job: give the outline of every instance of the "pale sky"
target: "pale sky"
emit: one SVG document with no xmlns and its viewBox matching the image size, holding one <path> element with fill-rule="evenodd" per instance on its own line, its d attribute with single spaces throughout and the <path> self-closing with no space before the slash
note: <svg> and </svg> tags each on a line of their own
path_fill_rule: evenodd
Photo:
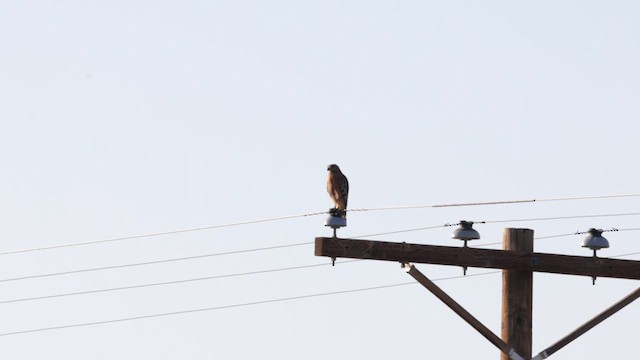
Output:
<svg viewBox="0 0 640 360">
<path fill-rule="evenodd" d="M 0 354 L 6 359 L 385 359 L 390 358 L 499 359 L 498 350 L 418 284 L 314 297 L 306 296 L 413 282 L 397 263 L 362 261 L 331 265 L 329 259 L 314 256 L 313 238 L 332 234 L 321 215 L 50 249 L 42 248 L 327 211 L 331 204 L 325 190 L 326 166 L 336 162 L 351 180 L 350 208 L 445 204 L 505 200 L 543 199 L 640 193 L 637 162 L 640 107 L 640 4 L 636 1 L 445 1 L 301 1 L 136 1 L 86 2 L 4 1 L 0 6 L 0 217 Z M 604 233 L 612 246 L 599 254 L 638 260 L 639 196 L 486 206 L 353 212 L 338 236 L 460 247 L 445 224 L 465 220 L 491 222 L 474 226 L 483 238 L 469 245 L 499 249 L 504 227 L 521 227 L 535 230 L 535 251 L 590 256 L 580 245 L 584 235 L 568 235 L 594 227 L 621 231 Z M 600 278 L 594 287 L 588 277 L 540 274 L 534 276 L 533 355 L 539 352 L 635 289 L 637 281 Z M 552 356 L 551 360 L 620 358 L 634 354 L 640 305 L 635 302 Z M 500 334 L 501 274 L 462 277 L 460 267 L 417 265 L 429 278 L 459 277 L 437 283 L 495 333 Z M 365 235 L 424 227 L 433 229 L 382 236 Z M 110 321 L 176 312 L 181 314 L 119 322 Z M 493 271 L 470 268 L 469 276 Z"/>
</svg>

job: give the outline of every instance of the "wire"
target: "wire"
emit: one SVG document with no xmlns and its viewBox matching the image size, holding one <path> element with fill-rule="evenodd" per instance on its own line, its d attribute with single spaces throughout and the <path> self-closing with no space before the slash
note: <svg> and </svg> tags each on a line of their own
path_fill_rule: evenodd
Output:
<svg viewBox="0 0 640 360">
<path fill-rule="evenodd" d="M 1 333 L 0 336 L 7 336 L 37 332 L 63 329 L 129 321 L 191 313 L 217 310 L 286 301 L 341 294 L 373 290 L 415 284 L 411 282 L 356 289 L 307 295 L 245 303 L 214 307 L 148 315 L 86 323 L 59 326 L 53 327 L 33 329 L 7 333 Z M 178 280 L 158 283 L 142 284 L 122 287 L 101 289 L 69 293 L 58 294 L 36 297 L 0 301 L 0 304 L 12 303 L 55 298 L 90 294 L 125 290 L 176 284 L 199 281 L 257 274 L 278 272 L 326 266 L 330 264 L 313 264 L 300 266 L 255 271 L 251 272 L 239 273 L 204 277 Z M 436 279 L 433 281 L 438 281 L 493 274 L 502 272 L 498 270 L 484 273 L 449 277 Z M 622 257 L 639 254 L 640 252 L 636 252 L 626 254 L 611 256 L 611 258 Z M 537 238 L 553 238 L 571 235 L 576 235 L 574 234 L 564 234 L 548 236 Z M 350 260 L 339 262 L 342 264 L 363 261 L 362 260 Z M 640 228 L 634 228 L 632 229 L 620 229 L 623 230 L 640 230 Z"/>
<path fill-rule="evenodd" d="M 32 329 L 20 331 L 4 333 L 0 333 L 0 337 L 46 331 L 65 329 L 108 324 L 113 323 L 132 321 L 153 318 L 178 315 L 201 312 L 220 310 L 234 308 L 259 305 L 264 304 L 288 301 L 304 299 L 316 297 L 326 296 L 381 289 L 409 285 L 415 283 L 401 283 L 367 288 L 366 288 L 305 295 L 283 298 L 274 299 L 251 302 L 228 305 L 224 306 L 212 307 L 154 314 L 132 317 L 108 320 L 84 323 L 65 325 L 43 328 Z"/>
<path fill-rule="evenodd" d="M 153 314 L 109 320 L 90 322 L 31 329 L 19 331 L 0 333 L 0 337 L 12 336 L 17 335 L 56 330 L 92 326 L 132 321 L 154 318 L 196 313 L 243 307 L 273 303 L 291 301 L 319 297 L 377 290 L 385 289 L 409 285 L 414 285 L 419 283 L 415 282 L 409 282 L 354 289 L 338 291 L 319 293 L 265 300 L 221 306 L 162 313 Z M 492 271 L 483 273 L 434 279 L 433 281 L 440 281 L 480 276 L 498 273 L 501 271 Z"/>
<path fill-rule="evenodd" d="M 200 255 L 184 257 L 165 259 L 143 262 L 125 264 L 108 266 L 82 269 L 32 275 L 10 278 L 0 279 L 0 283 L 47 277 L 51 277 L 81 273 L 117 269 L 142 266 L 165 263 L 198 259 L 219 256 L 271 250 L 312 244 L 315 242 L 303 242 L 301 243 L 289 244 L 258 248 Z M 432 226 L 419 228 L 393 231 L 380 233 L 364 235 L 353 237 L 354 239 L 373 236 L 380 236 L 415 231 L 438 228 L 443 226 Z"/>
<path fill-rule="evenodd" d="M 20 277 L 0 279 L 0 283 L 30 279 L 48 277 L 81 273 L 97 271 L 117 269 L 165 263 L 198 259 L 228 255 L 263 251 L 307 245 L 313 244 L 313 242 L 302 242 L 304 243 L 299 243 L 258 248 L 225 252 L 191 256 L 175 258 L 156 260 L 144 262 L 116 265 L 101 267 L 82 269 L 65 271 L 53 273 L 48 273 L 24 276 Z"/>
<path fill-rule="evenodd" d="M 170 285 L 192 282 L 225 278 L 271 273 L 328 266 L 328 262 L 321 264 L 315 264 L 262 270 L 249 272 L 218 275 L 169 281 L 164 282 L 141 284 L 128 286 L 108 288 L 50 295 L 6 300 L 0 300 L 0 304 L 14 303 L 19 302 L 48 299 L 55 298 L 117 291 L 159 286 Z M 553 235 L 534 238 L 536 240 L 563 237 L 577 235 L 574 233 Z M 63 273 L 40 275 L 36 277 L 51 276 L 86 271 L 92 271 L 96 269 L 88 269 L 84 270 L 79 270 Z M 621 255 L 609 256 L 612 258 L 624 257 L 639 254 L 640 252 L 636 252 Z M 341 264 L 363 261 L 363 259 L 357 259 L 353 260 L 349 260 L 338 262 Z M 260 250 L 288 247 L 292 245 L 285 245 L 276 247 L 262 248 Z M 0 280 L 1 281 L 9 281 L 35 277 L 37 276 Z M 640 230 L 640 228 L 633 228 L 629 229 L 617 229 L 620 231 L 631 231 Z M 501 243 L 492 243 L 476 245 L 480 247 L 498 244 Z M 231 252 L 232 253 L 247 252 L 247 250 Z M 230 254 L 228 253 L 219 253 L 215 255 Z M 258 249 L 252 249 L 253 252 Z M 295 243 L 293 246 L 299 245 Z"/>
<path fill-rule="evenodd" d="M 580 200 L 614 198 L 635 197 L 640 196 L 640 193 L 632 193 L 628 194 L 601 195 L 589 196 L 561 197 L 552 198 L 530 199 L 496 201 L 464 203 L 441 204 L 431 205 L 396 206 L 372 208 L 349 209 L 346 211 L 375 211 L 398 210 L 416 209 L 425 208 L 459 207 L 470 206 L 478 206 L 497 205 L 522 203 L 543 202 L 569 201 Z"/>
<path fill-rule="evenodd" d="M 226 278 L 233 277 L 237 277 L 261 274 L 313 268 L 320 267 L 324 267 L 330 265 L 328 262 L 321 264 L 315 264 L 289 267 L 261 270 L 249 272 L 227 274 L 185 279 L 170 281 L 109 288 L 91 290 L 32 297 L 7 300 L 0 300 L 0 304 L 4 304 L 21 302 L 56 298 L 83 295 L 108 292 L 136 289 L 151 287 L 180 284 L 185 283 Z M 544 239 L 561 237 L 575 235 L 574 232 L 569 234 L 562 234 L 535 238 L 537 239 Z M 608 258 L 617 258 L 640 254 L 640 252 L 635 252 L 624 254 L 611 256 Z M 363 261 L 365 259 L 352 259 L 338 262 L 338 264 L 344 264 Z M 458 276 L 449 278 L 443 278 L 439 280 L 459 278 Z M 481 274 L 474 274 L 468 276 L 476 276 L 490 273 L 483 273 Z M 625 230 L 640 230 L 640 228 L 636 229 L 622 229 Z M 483 244 L 485 246 L 491 244 Z"/>
<path fill-rule="evenodd" d="M 445 227 L 443 226 L 445 225 L 439 225 L 435 226 L 432 226 L 416 228 L 400 230 L 386 232 L 370 234 L 352 237 L 350 238 L 355 239 L 364 238 L 368 237 L 379 236 L 389 235 L 402 233 L 420 231 L 424 230 L 428 230 Z"/>
<path fill-rule="evenodd" d="M 616 229 L 616 231 L 636 231 L 640 230 L 640 228 L 628 228 L 624 229 Z"/>
<path fill-rule="evenodd" d="M 597 214 L 582 215 L 549 217 L 516 219 L 500 220 L 492 220 L 476 222 L 477 223 L 504 223 L 513 222 L 536 221 L 561 220 L 585 218 L 611 217 L 628 216 L 636 216 L 640 215 L 640 212 L 632 212 L 630 213 Z M 371 234 L 352 237 L 354 239 L 377 236 L 391 235 L 395 234 L 419 231 L 428 230 L 450 226 L 448 223 L 443 225 L 429 226 L 385 232 Z M 482 246 L 499 244 L 501 243 L 490 243 L 476 246 Z M 619 229 L 620 231 L 629 230 L 640 230 L 640 228 L 635 229 Z M 561 236 L 574 235 L 576 233 L 572 233 Z M 555 235 L 551 237 L 558 237 Z"/>
<path fill-rule="evenodd" d="M 166 259 L 134 263 L 91 268 L 65 271 L 60 272 L 30 275 L 19 277 L 0 279 L 0 283 L 30 279 L 48 277 L 107 270 L 150 265 L 157 264 L 181 261 L 236 254 L 271 250 L 283 248 L 294 247 L 313 244 L 313 242 L 304 242 L 300 243 L 282 245 L 225 252 Z M 614 214 L 607 214 L 585 215 L 554 217 L 538 218 L 484 221 L 484 223 L 515 222 L 520 221 L 552 220 L 559 219 L 623 216 L 640 215 L 640 213 L 618 213 Z M 447 226 L 446 225 L 440 225 L 398 230 L 371 234 L 363 235 L 352 237 L 354 239 L 403 233 L 434 229 Z M 482 247 L 502 244 L 500 242 L 477 244 L 476 247 Z M 570 234 L 554 235 L 546 238 L 575 235 L 575 233 Z M 633 228 L 629 229 L 618 229 L 622 231 L 640 230 L 640 228 Z M 538 237 L 535 239 L 542 239 L 546 237 Z"/>
<path fill-rule="evenodd" d="M 627 193 L 629 194 L 598 195 L 569 197 L 546 198 L 534 200 L 540 202 L 548 202 L 563 201 L 582 200 L 595 199 L 616 198 L 635 197 L 640 196 L 640 193 Z"/>
<path fill-rule="evenodd" d="M 419 209 L 426 208 L 435 208 L 454 207 L 477 206 L 497 205 L 508 204 L 524 203 L 535 202 L 535 200 L 509 200 L 505 201 L 493 201 L 485 202 L 463 203 L 441 204 L 416 205 L 404 206 L 392 206 L 388 207 L 368 208 L 360 208 L 348 209 L 347 211 L 353 212 L 376 211 L 401 210 Z"/>
<path fill-rule="evenodd" d="M 142 284 L 127 286 L 98 289 L 49 295 L 25 298 L 21 298 L 8 300 L 4 300 L 0 301 L 0 304 L 4 304 L 21 302 L 56 298 L 83 295 L 108 292 L 136 289 L 159 286 L 172 285 L 193 282 L 233 277 L 237 277 L 261 274 L 287 271 L 329 266 L 332 263 L 324 263 L 320 264 L 317 264 L 279 268 L 248 272 L 227 274 L 202 277 L 185 279 L 171 281 L 152 283 Z M 337 264 L 344 264 L 363 261 L 362 259 L 356 259 L 337 262 Z"/>
<path fill-rule="evenodd" d="M 191 232 L 262 223 L 314 216 L 328 214 L 328 210 L 318 212 L 304 213 L 298 214 L 244 221 L 190 228 L 120 237 L 81 242 L 54 245 L 0 252 L 0 256 L 65 248 L 91 245 L 115 242 L 152 237 L 163 236 Z M 603 195 L 589 196 L 565 197 L 534 199 L 494 201 L 481 202 L 426 205 L 381 207 L 375 208 L 356 208 L 346 210 L 353 212 L 380 211 L 431 208 L 457 207 L 472 206 L 482 206 L 523 203 L 542 202 L 579 200 L 614 198 L 635 197 L 640 196 L 640 193 L 632 193 L 628 194 Z M 407 231 L 416 231 L 420 229 Z"/>
<path fill-rule="evenodd" d="M 611 256 L 611 258 L 626 257 L 628 256 L 640 254 L 640 252 L 633 252 L 635 253 L 620 254 L 622 255 Z"/>
<path fill-rule="evenodd" d="M 587 218 L 607 217 L 630 216 L 635 216 L 640 215 L 640 212 L 633 212 L 629 213 L 623 213 L 601 214 L 580 215 L 570 216 L 565 216 L 547 217 L 535 218 L 513 219 L 501 220 L 497 220 L 483 221 L 483 223 L 497 223 L 514 222 L 537 221 L 560 220 L 572 219 Z"/>
<path fill-rule="evenodd" d="M 538 237 L 535 237 L 534 240 L 538 240 L 563 237 L 572 236 L 578 235 L 576 234 L 578 233 L 574 232 L 573 233 L 569 233 L 554 235 Z M 495 243 L 491 243 L 479 244 L 475 246 L 477 247 L 482 247 L 496 245 L 503 244 L 500 242 L 493 242 Z M 640 230 L 640 228 L 629 228 L 625 229 L 616 229 L 616 231 L 635 231 Z"/>
<path fill-rule="evenodd" d="M 512 222 L 535 221 L 562 220 L 584 218 L 610 217 L 627 216 L 635 216 L 640 215 L 640 212 L 634 212 L 630 213 L 599 214 L 552 217 L 534 218 L 499 220 L 482 221 L 477 223 L 501 223 Z M 426 230 L 429 230 L 448 226 L 450 224 L 445 224 L 443 225 L 431 226 L 408 229 L 371 234 L 353 237 L 353 239 L 364 238 L 368 237 L 389 235 Z M 569 234 L 555 235 L 547 237 L 538 237 L 535 239 L 540 239 L 564 236 L 575 235 L 575 233 L 571 233 Z M 501 242 L 497 242 L 493 243 L 489 243 L 476 245 L 478 247 L 480 247 L 501 244 Z M 633 228 L 631 229 L 617 229 L 620 231 L 640 230 L 640 228 Z"/>
<path fill-rule="evenodd" d="M 10 278 L 0 279 L 0 283 L 48 277 L 51 277 L 91 272 L 126 268 L 158 264 L 199 259 L 220 256 L 272 250 L 313 244 L 315 242 L 304 242 L 300 243 L 272 246 L 268 247 L 256 248 L 241 250 L 184 257 L 156 260 L 151 261 L 125 264 L 107 266 L 73 270 L 50 273 L 38 274 Z M 392 231 L 380 233 L 351 237 L 355 239 L 374 236 L 380 236 L 415 231 L 439 228 L 443 226 L 434 226 L 411 229 Z"/>
<path fill-rule="evenodd" d="M 261 219 L 231 223 L 206 226 L 161 232 L 151 233 L 129 236 L 113 238 L 82 242 L 55 245 L 17 250 L 12 251 L 0 252 L 0 256 L 56 249 L 82 246 L 113 242 L 151 237 L 170 235 L 191 232 L 221 228 L 260 223 L 277 221 L 325 214 L 327 212 L 318 212 L 314 213 L 310 213 Z"/>
<path fill-rule="evenodd" d="M 562 237 L 568 236 L 572 236 L 576 234 L 574 233 L 569 233 L 567 234 L 563 234 L 547 236 L 540 237 L 536 237 L 535 236 L 534 241 L 537 240 Z M 491 243 L 479 244 L 474 247 L 485 247 L 495 245 L 499 245 L 503 243 L 501 242 L 493 242 L 495 243 Z"/>
</svg>

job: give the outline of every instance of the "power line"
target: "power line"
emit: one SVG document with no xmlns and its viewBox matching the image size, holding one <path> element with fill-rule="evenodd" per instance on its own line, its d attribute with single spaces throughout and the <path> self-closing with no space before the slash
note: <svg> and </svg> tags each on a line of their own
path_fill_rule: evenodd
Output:
<svg viewBox="0 0 640 360">
<path fill-rule="evenodd" d="M 522 222 L 542 221 L 561 220 L 589 218 L 610 217 L 633 216 L 639 216 L 640 212 L 630 212 L 628 213 L 593 214 L 564 216 L 546 217 L 533 218 L 511 219 L 495 220 L 479 221 L 474 223 L 482 224 L 499 223 Z M 443 225 L 429 226 L 385 232 L 371 234 L 353 237 L 354 239 L 366 237 L 389 235 L 395 234 L 428 230 L 449 226 L 449 224 L 445 224 Z M 569 235 L 573 235 L 576 233 L 566 234 Z M 633 229 L 623 229 L 626 230 L 635 230 Z M 484 244 L 488 246 L 493 244 Z"/>
<path fill-rule="evenodd" d="M 319 212 L 303 213 L 299 214 L 250 220 L 230 223 L 212 225 L 143 234 L 112 238 L 72 243 L 54 245 L 31 248 L 0 252 L 0 256 L 65 248 L 92 245 L 144 238 L 162 236 L 191 232 L 223 228 L 270 222 L 328 214 L 328 210 Z M 535 199 L 512 200 L 460 203 L 419 205 L 363 208 L 347 209 L 347 211 L 355 212 L 378 211 L 401 210 L 428 208 L 462 207 L 473 206 L 483 206 L 524 203 L 565 201 L 633 197 L 640 196 L 640 193 L 631 193 L 629 194 L 599 195 L 591 196 L 563 197 Z"/>
<path fill-rule="evenodd" d="M 528 199 L 494 201 L 478 202 L 462 203 L 438 204 L 400 206 L 396 206 L 372 208 L 349 209 L 346 211 L 375 211 L 398 210 L 418 209 L 425 208 L 461 207 L 475 206 L 499 205 L 525 203 L 542 202 L 573 201 L 574 200 L 588 200 L 597 199 L 614 198 L 635 197 L 640 196 L 640 193 L 632 193 L 628 194 L 599 195 L 591 196 L 558 197 L 554 198 Z"/>
<path fill-rule="evenodd" d="M 436 226 L 431 226 L 400 230 L 384 232 L 364 235 L 352 237 L 354 239 L 370 237 L 377 236 L 383 236 L 396 234 L 403 233 L 419 231 L 426 230 L 430 230 L 443 227 L 446 225 L 438 225 Z"/>
<path fill-rule="evenodd" d="M 561 220 L 587 218 L 611 217 L 628 216 L 635 216 L 640 215 L 640 212 L 632 212 L 628 213 L 622 213 L 600 214 L 579 215 L 567 216 L 544 217 L 536 218 L 510 219 L 502 220 L 497 220 L 483 221 L 483 223 L 498 223 L 515 222 L 538 221 Z"/>
<path fill-rule="evenodd" d="M 141 288 L 171 285 L 193 282 L 218 279 L 262 274 L 280 272 L 320 267 L 324 267 L 330 265 L 328 262 L 321 264 L 316 264 L 297 266 L 269 269 L 248 272 L 217 275 L 169 281 L 108 288 L 83 291 L 65 293 L 7 300 L 0 300 L 0 304 L 14 303 L 21 302 L 65 297 L 117 291 L 137 289 Z M 568 233 L 541 237 L 537 237 L 536 240 L 562 237 L 576 235 L 575 233 Z M 640 254 L 640 252 L 635 252 L 624 254 L 611 256 L 608 258 L 617 258 Z M 363 261 L 362 260 L 348 260 L 337 263 L 342 264 Z M 618 231 L 633 230 L 640 230 L 640 228 L 635 228 L 631 229 L 618 229 Z M 490 244 L 483 244 L 477 246 L 487 246 L 501 243 L 492 243 Z M 7 279 L 2 281 L 9 281 L 14 279 Z M 50 274 L 49 276 L 58 275 L 56 274 Z M 287 245 L 279 247 L 289 247 Z M 273 249 L 273 247 L 266 249 Z M 361 237 L 369 236 L 367 235 Z"/>
<path fill-rule="evenodd" d="M 4 304 L 21 302 L 56 298 L 110 292 L 160 286 L 171 285 L 209 280 L 263 274 L 321 267 L 325 267 L 331 265 L 330 263 L 324 263 L 322 264 L 317 264 L 297 266 L 280 268 L 261 270 L 249 272 L 226 274 L 202 277 L 185 279 L 164 282 L 150 283 L 127 286 L 107 288 L 83 291 L 64 293 L 49 295 L 7 300 L 0 300 L 0 304 Z M 338 262 L 337 264 L 343 264 L 362 261 L 363 260 L 347 260 Z"/>
<path fill-rule="evenodd" d="M 313 244 L 313 242 L 303 242 L 301 243 L 289 244 L 233 251 L 198 255 L 141 262 L 108 266 L 80 269 L 49 273 L 30 275 L 10 278 L 0 279 L 0 283 L 48 277 L 51 277 L 91 272 L 144 266 L 158 264 L 192 260 L 213 257 L 254 252 L 265 251 Z M 414 231 L 432 229 L 443 227 L 443 225 L 434 226 L 411 229 L 391 231 L 387 232 L 357 236 L 353 238 L 360 238 L 372 236 L 381 236 Z"/>
<path fill-rule="evenodd" d="M 563 237 L 572 236 L 578 235 L 576 234 L 578 233 L 574 232 L 572 233 L 568 233 L 555 235 L 536 237 L 535 236 L 534 240 L 538 240 Z M 491 243 L 479 244 L 475 246 L 477 247 L 482 247 L 496 245 L 502 244 L 502 242 L 493 242 L 495 243 Z M 640 228 L 629 228 L 625 229 L 616 229 L 616 231 L 635 231 L 640 230 Z"/>
<path fill-rule="evenodd" d="M 269 269 L 248 272 L 217 275 L 169 281 L 108 288 L 57 294 L 33 297 L 7 300 L 0 300 L 0 304 L 4 304 L 48 299 L 100 293 L 144 288 L 151 287 L 171 285 L 194 282 L 218 279 L 280 272 L 329 266 L 329 263 L 316 264 L 297 266 Z M 575 233 L 540 237 L 535 239 L 543 239 L 563 237 L 571 235 L 575 235 Z M 608 258 L 617 258 L 630 256 L 640 254 L 639 252 L 630 253 L 611 256 Z M 344 264 L 363 261 L 359 259 L 355 260 L 349 260 L 338 262 L 338 264 Z M 487 273 L 468 275 L 469 276 L 475 276 L 487 274 Z M 457 277 L 443 278 L 439 280 L 459 278 Z M 626 230 L 640 230 L 640 229 L 623 229 Z"/>
<path fill-rule="evenodd" d="M 279 249 L 313 244 L 313 242 L 302 242 L 304 243 L 299 243 L 266 247 L 241 250 L 206 254 L 174 258 L 157 260 L 142 262 L 108 266 L 82 269 L 32 275 L 10 278 L 0 279 L 0 283 L 30 279 L 49 277 L 82 273 L 106 270 L 118 269 L 132 267 L 145 266 L 149 265 L 190 260 L 221 256 L 246 253 Z"/>
<path fill-rule="evenodd" d="M 155 260 L 151 261 L 107 266 L 65 271 L 50 273 L 38 274 L 4 279 L 0 279 L 0 283 L 30 279 L 58 276 L 98 271 L 144 266 L 157 264 L 192 260 L 220 256 L 272 250 L 313 244 L 313 242 L 298 243 L 240 250 L 175 258 Z M 553 217 L 501 220 L 496 220 L 484 221 L 484 223 L 516 222 L 521 221 L 554 220 L 561 220 L 577 218 L 611 217 L 616 216 L 623 216 L 640 215 L 640 213 L 616 213 L 614 214 L 601 214 Z M 398 230 L 371 234 L 363 235 L 351 237 L 355 239 L 376 236 L 383 236 L 411 232 L 436 229 L 447 226 L 448 225 L 440 225 Z M 481 247 L 501 244 L 501 242 L 496 242 L 475 245 Z M 570 234 L 554 235 L 546 238 L 575 235 L 575 233 Z M 640 230 L 640 228 L 633 228 L 629 229 L 619 229 L 619 231 L 625 231 Z M 542 239 L 546 237 L 538 237 L 535 239 Z"/>
<path fill-rule="evenodd" d="M 609 256 L 612 258 L 626 257 L 629 256 L 640 254 L 640 252 L 632 252 L 634 253 L 620 254 L 622 255 Z"/>
<path fill-rule="evenodd" d="M 280 302 L 299 300 L 318 297 L 329 296 L 352 293 L 384 289 L 409 285 L 418 284 L 415 282 L 400 283 L 363 288 L 311 294 L 281 298 L 234 304 L 221 306 L 162 313 L 115 319 L 83 323 L 31 329 L 12 332 L 0 333 L 0 337 L 56 330 L 84 327 L 124 322 L 154 318 L 171 316 L 228 309 L 266 304 Z M 435 279 L 432 281 L 441 281 L 499 273 L 501 271 L 493 271 L 484 273 Z"/>
<path fill-rule="evenodd" d="M 215 229 L 268 222 L 284 220 L 325 214 L 327 212 L 319 212 L 315 213 L 310 213 L 286 216 L 267 218 L 262 219 L 222 224 L 199 227 L 190 228 L 159 232 L 136 235 L 82 242 L 55 245 L 32 248 L 1 252 L 0 251 L 0 256 L 56 249 L 82 246 L 121 241 L 136 239 L 169 235 Z"/>
<path fill-rule="evenodd" d="M 503 223 L 514 222 L 537 221 L 564 220 L 573 219 L 588 218 L 609 217 L 632 216 L 636 216 L 640 215 L 640 212 L 631 212 L 629 213 L 596 214 L 551 217 L 529 218 L 518 219 L 496 220 L 479 221 L 476 223 Z M 443 225 L 429 226 L 385 232 L 371 234 L 353 237 L 354 239 L 368 237 L 390 235 L 395 234 L 428 230 L 449 226 L 449 224 L 445 224 Z M 477 245 L 475 246 L 485 246 L 501 244 L 501 242 L 495 242 L 497 243 L 492 243 Z M 636 228 L 634 229 L 618 229 L 621 231 L 640 230 L 640 228 Z M 575 233 L 561 235 L 562 236 L 575 235 Z M 536 237 L 536 239 L 542 239 L 545 237 Z M 554 235 L 550 237 L 558 237 L 559 235 Z"/>
<path fill-rule="evenodd" d="M 125 318 L 86 323 L 66 325 L 44 328 L 40 328 L 14 332 L 4 333 L 0 333 L 0 336 L 7 336 L 37 332 L 106 324 L 137 320 L 198 312 L 211 311 L 270 303 L 303 299 L 315 297 L 326 296 L 373 290 L 414 284 L 414 282 L 386 285 L 357 289 L 322 293 L 275 299 L 246 303 L 235 304 L 223 306 L 147 315 Z M 241 273 L 186 279 L 157 283 L 152 283 L 113 288 L 100 289 L 27 298 L 0 301 L 0 304 L 12 303 L 55 298 L 125 290 L 157 286 L 169 285 L 222 278 L 278 272 L 326 266 L 329 264 L 313 264 L 300 266 L 272 269 Z M 488 275 L 498 273 L 502 271 L 493 271 L 484 273 L 440 278 L 433 281 L 438 281 Z M 640 252 L 636 252 L 612 256 L 610 258 L 622 257 L 639 254 Z M 341 264 L 362 261 L 360 260 L 350 260 L 340 262 Z M 559 234 L 561 235 L 548 236 L 543 238 L 550 238 L 570 235 L 568 234 Z"/>
</svg>

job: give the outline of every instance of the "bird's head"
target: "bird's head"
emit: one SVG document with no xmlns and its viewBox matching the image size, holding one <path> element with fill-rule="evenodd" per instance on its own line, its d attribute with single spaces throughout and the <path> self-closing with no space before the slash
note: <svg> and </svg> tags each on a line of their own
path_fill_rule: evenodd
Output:
<svg viewBox="0 0 640 360">
<path fill-rule="evenodd" d="M 339 167 L 335 164 L 330 164 L 329 166 L 328 164 L 327 170 L 331 172 L 336 172 L 340 171 Z"/>
</svg>

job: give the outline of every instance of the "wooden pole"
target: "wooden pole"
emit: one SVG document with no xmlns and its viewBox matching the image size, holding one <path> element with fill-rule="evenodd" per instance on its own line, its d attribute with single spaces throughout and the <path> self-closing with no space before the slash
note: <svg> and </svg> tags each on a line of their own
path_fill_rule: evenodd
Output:
<svg viewBox="0 0 640 360">
<path fill-rule="evenodd" d="M 508 354 L 503 354 L 501 359 L 531 359 L 532 339 L 532 306 L 533 272 L 540 272 L 640 280 L 640 261 L 574 256 L 533 252 L 533 230 L 506 228 L 503 234 L 503 250 L 480 249 L 465 247 L 453 247 L 348 239 L 319 237 L 315 238 L 315 255 L 335 258 L 347 258 L 392 261 L 403 263 L 419 263 L 471 267 L 503 269 L 502 310 L 502 338 L 492 337 L 489 331 L 467 314 L 442 292 L 437 290 L 426 277 L 411 266 L 409 273 L 450 307 L 502 351 L 508 350 Z M 533 360 L 540 360 L 546 358 L 636 299 L 640 297 L 640 288 L 616 304 L 537 355 Z"/>
<path fill-rule="evenodd" d="M 502 285 L 502 340 L 506 343 L 525 359 L 531 359 L 532 349 L 532 306 L 533 272 L 528 270 L 503 270 Z M 505 228 L 503 235 L 503 251 L 533 252 L 533 230 L 524 229 Z M 509 360 L 508 355 L 502 353 L 501 360 Z"/>
</svg>

